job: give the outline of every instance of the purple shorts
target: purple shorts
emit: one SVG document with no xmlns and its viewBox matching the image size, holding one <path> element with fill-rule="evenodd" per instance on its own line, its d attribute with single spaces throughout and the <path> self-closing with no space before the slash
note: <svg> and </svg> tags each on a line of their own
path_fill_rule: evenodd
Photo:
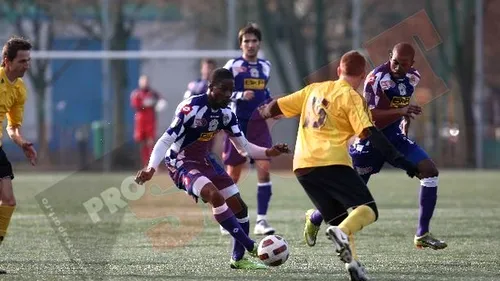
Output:
<svg viewBox="0 0 500 281">
<path fill-rule="evenodd" d="M 272 140 L 271 136 L 266 120 L 258 118 L 260 119 L 254 119 L 248 120 L 240 119 L 239 122 L 240 128 L 249 142 L 259 146 L 264 147 L 270 148 L 272 145 Z M 224 148 L 223 159 L 224 165 L 237 166 L 246 162 L 247 158 L 238 153 L 238 152 L 229 139 L 227 133 L 224 140 Z M 253 159 L 250 159 L 250 162 L 253 163 Z"/>
<path fill-rule="evenodd" d="M 178 188 L 184 190 L 196 200 L 200 197 L 200 189 L 208 183 L 214 184 L 223 196 L 226 199 L 238 193 L 239 191 L 232 179 L 218 163 L 212 155 L 200 160 L 196 160 L 182 159 L 182 165 L 176 169 L 170 166 L 169 167 L 169 172 L 170 176 Z"/>
</svg>

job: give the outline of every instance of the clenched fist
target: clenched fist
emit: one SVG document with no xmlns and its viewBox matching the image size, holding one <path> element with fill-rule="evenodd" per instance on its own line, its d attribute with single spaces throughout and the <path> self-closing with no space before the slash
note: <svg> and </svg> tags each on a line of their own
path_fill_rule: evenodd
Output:
<svg viewBox="0 0 500 281">
<path fill-rule="evenodd" d="M 290 153 L 290 148 L 289 150 L 288 144 L 283 143 L 279 143 L 270 148 L 266 150 L 266 156 L 271 157 L 275 157 L 281 155 L 281 154 Z"/>
</svg>

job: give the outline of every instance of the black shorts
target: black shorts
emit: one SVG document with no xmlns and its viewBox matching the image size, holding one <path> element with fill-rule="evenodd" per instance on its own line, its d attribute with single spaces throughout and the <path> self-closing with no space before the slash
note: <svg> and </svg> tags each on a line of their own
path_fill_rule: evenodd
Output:
<svg viewBox="0 0 500 281">
<path fill-rule="evenodd" d="M 337 225 L 347 217 L 347 209 L 354 208 L 363 205 L 369 205 L 377 213 L 375 202 L 367 186 L 362 179 L 354 169 L 348 166 L 342 165 L 332 165 L 330 166 L 318 167 L 310 169 L 298 169 L 295 173 L 299 181 L 315 206 L 322 214 L 324 221 L 332 225 Z"/>
<path fill-rule="evenodd" d="M 11 163 L 10 162 L 8 159 L 6 154 L 1 146 L 0 147 L 0 179 L 7 178 L 14 179 L 14 176 Z"/>
</svg>

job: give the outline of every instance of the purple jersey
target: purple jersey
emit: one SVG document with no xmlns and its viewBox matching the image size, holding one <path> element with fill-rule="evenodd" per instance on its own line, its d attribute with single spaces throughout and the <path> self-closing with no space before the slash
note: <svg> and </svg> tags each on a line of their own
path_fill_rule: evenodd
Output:
<svg viewBox="0 0 500 281">
<path fill-rule="evenodd" d="M 390 67 L 390 62 L 387 62 L 379 66 L 369 73 L 365 81 L 364 90 L 363 94 L 367 102 L 370 109 L 378 108 L 380 109 L 401 108 L 409 105 L 411 98 L 420 79 L 420 75 L 417 70 L 411 68 L 404 78 L 399 79 L 392 77 Z M 381 130 L 387 135 L 392 135 L 401 133 L 400 125 L 403 119 L 401 118 Z"/>
<path fill-rule="evenodd" d="M 188 84 L 186 92 L 184 94 L 184 99 L 186 99 L 194 95 L 197 95 L 205 93 L 208 89 L 208 82 L 207 80 L 199 79 L 194 81 L 193 81 Z"/>
<path fill-rule="evenodd" d="M 215 110 L 209 107 L 208 102 L 208 95 L 197 95 L 187 99 L 180 103 L 176 110 L 175 116 L 172 123 L 165 133 L 166 137 L 164 139 L 168 140 L 171 144 L 165 156 L 165 160 L 168 165 L 175 167 L 181 166 L 184 160 L 202 160 L 209 154 L 211 146 L 210 142 L 220 130 L 224 130 L 232 136 L 237 137 L 242 136 L 236 116 L 229 107 Z"/>
<path fill-rule="evenodd" d="M 253 113 L 259 105 L 271 98 L 267 86 L 270 76 L 271 65 L 269 61 L 258 58 L 257 62 L 250 62 L 241 57 L 238 58 L 229 60 L 224 67 L 233 73 L 235 80 L 235 88 L 232 97 L 232 108 L 238 118 L 238 119 L 249 120 Z M 243 97 L 243 91 L 250 90 L 254 92 L 254 98 L 247 101 L 242 99 Z"/>
</svg>

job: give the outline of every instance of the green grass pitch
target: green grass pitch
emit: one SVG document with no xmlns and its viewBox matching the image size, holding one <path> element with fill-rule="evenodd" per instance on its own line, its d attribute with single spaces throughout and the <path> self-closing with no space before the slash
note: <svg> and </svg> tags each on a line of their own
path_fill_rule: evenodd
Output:
<svg viewBox="0 0 500 281">
<path fill-rule="evenodd" d="M 68 194 L 82 202 L 101 193 L 96 187 L 119 186 L 123 179 L 134 174 L 45 174 L 17 173 L 14 183 L 18 206 L 10 226 L 9 233 L 0 249 L 0 266 L 9 272 L 3 280 L 349 280 L 330 243 L 324 235 L 323 225 L 316 247 L 306 247 L 302 238 L 304 212 L 312 205 L 294 177 L 289 174 L 276 174 L 272 176 L 273 194 L 269 217 L 271 223 L 289 242 L 290 258 L 286 264 L 269 270 L 254 272 L 231 270 L 229 266 L 230 238 L 220 236 L 218 227 L 211 218 L 210 209 L 202 204 L 195 205 L 187 195 L 174 189 L 164 175 L 156 178 L 156 187 L 149 186 L 142 198 L 129 202 L 109 218 L 105 217 L 95 225 L 89 224 L 89 215 L 81 211 L 81 204 L 48 218 L 34 195 L 50 189 L 58 182 L 71 178 L 63 187 L 68 193 L 59 197 L 52 195 L 50 204 L 64 203 Z M 380 210 L 380 220 L 358 233 L 356 242 L 358 254 L 373 280 L 406 280 L 500 281 L 500 176 L 499 172 L 441 171 L 438 204 L 431 227 L 434 234 L 449 243 L 449 248 L 439 251 L 414 249 L 412 242 L 418 216 L 418 180 L 407 178 L 401 171 L 385 171 L 371 179 L 370 186 Z M 81 262 L 75 264 L 70 261 L 60 233 L 50 221 L 55 217 L 65 222 L 64 227 L 76 237 L 71 243 L 80 252 Z M 255 176 L 251 173 L 239 184 L 243 197 L 249 206 L 251 223 L 255 220 L 256 197 Z M 102 213 L 109 212 L 104 205 Z"/>
</svg>

